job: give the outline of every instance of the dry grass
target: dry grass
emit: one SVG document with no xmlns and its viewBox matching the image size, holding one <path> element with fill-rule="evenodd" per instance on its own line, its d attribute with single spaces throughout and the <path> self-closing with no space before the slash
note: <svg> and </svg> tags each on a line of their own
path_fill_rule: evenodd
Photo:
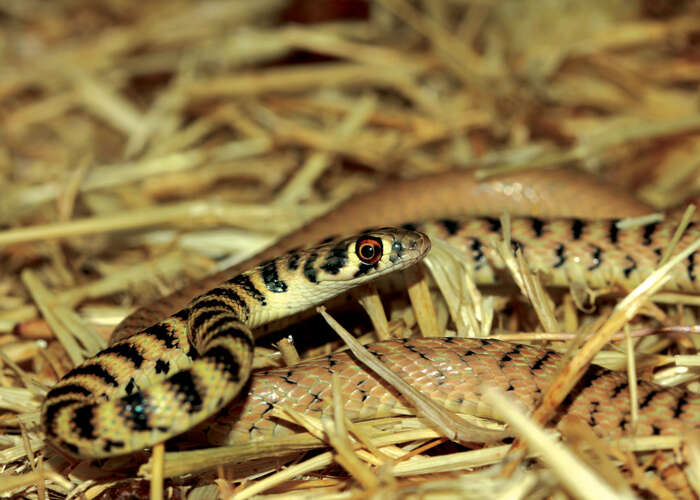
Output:
<svg viewBox="0 0 700 500">
<path fill-rule="evenodd" d="M 60 374 L 104 346 L 111 330 L 133 307 L 244 259 L 350 196 L 392 179 L 460 167 L 479 168 L 479 175 L 571 163 L 629 191 L 661 210 L 696 196 L 699 188 L 700 116 L 697 111 L 699 12 L 695 3 L 658 0 L 573 2 L 565 0 L 488 2 L 472 0 L 379 0 L 375 2 L 231 1 L 26 0 L 0 3 L 0 462 L 0 495 L 33 498 L 94 498 L 121 478 L 114 470 L 138 459 L 74 465 L 45 448 L 37 421 L 41 397 Z M 506 446 L 469 450 L 448 446 L 436 432 L 413 419 L 388 418 L 382 431 L 338 418 L 329 425 L 280 411 L 280 418 L 296 419 L 310 434 L 272 443 L 255 443 L 206 451 L 156 453 L 131 476 L 173 477 L 164 494 L 179 489 L 190 497 L 246 498 L 260 492 L 291 499 L 313 494 L 328 499 L 372 496 L 419 497 L 530 498 L 569 493 L 567 473 L 599 498 L 622 498 L 633 481 L 663 497 L 668 487 L 647 478 L 627 450 L 679 449 L 679 439 L 644 438 L 618 443 L 584 442 L 616 458 L 593 465 L 547 441 L 534 451 L 544 459 L 529 468 L 519 467 Z M 413 311 L 399 299 L 383 312 L 371 295 L 361 298 L 381 338 L 416 334 L 442 335 L 446 327 L 462 335 L 487 334 L 518 341 L 548 342 L 553 349 L 566 350 L 565 339 L 586 343 L 561 375 L 560 390 L 570 387 L 591 358 L 623 370 L 628 356 L 608 341 L 624 338 L 643 376 L 659 366 L 655 378 L 670 385 L 693 381 L 697 338 L 695 297 L 666 294 L 649 303 L 652 283 L 620 300 L 604 299 L 588 314 L 575 307 L 579 293 L 549 295 L 522 259 L 512 258 L 507 242 L 502 253 L 522 293 L 476 294 L 474 284 L 458 280 L 460 264 L 436 278 L 446 300 L 424 287 L 418 270 L 412 277 L 412 300 L 426 304 Z M 524 442 L 535 436 L 551 405 L 526 418 L 493 395 Z M 282 363 L 268 350 L 259 349 L 261 363 Z M 687 472 L 692 484 L 698 476 L 696 459 Z M 689 456 L 697 456 L 697 442 L 688 439 Z M 552 392 L 547 399 L 553 405 L 564 394 Z M 626 463 L 624 477 L 610 463 Z M 296 357 L 287 345 L 285 359 Z"/>
</svg>

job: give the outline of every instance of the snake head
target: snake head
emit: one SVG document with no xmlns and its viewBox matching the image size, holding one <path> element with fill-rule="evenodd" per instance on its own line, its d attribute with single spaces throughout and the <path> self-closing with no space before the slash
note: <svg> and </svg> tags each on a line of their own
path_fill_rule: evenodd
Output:
<svg viewBox="0 0 700 500">
<path fill-rule="evenodd" d="M 317 257 L 306 259 L 303 272 L 307 279 L 313 283 L 342 282 L 349 288 L 389 273 L 401 270 L 421 260 L 429 252 L 431 245 L 429 238 L 422 233 L 400 228 L 381 228 L 368 230 L 356 235 L 336 240 L 327 244 L 308 251 Z"/>
</svg>

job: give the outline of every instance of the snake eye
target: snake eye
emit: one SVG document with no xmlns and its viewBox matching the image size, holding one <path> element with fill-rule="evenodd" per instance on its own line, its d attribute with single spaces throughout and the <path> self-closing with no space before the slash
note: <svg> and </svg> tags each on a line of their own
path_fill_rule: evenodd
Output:
<svg viewBox="0 0 700 500">
<path fill-rule="evenodd" d="M 372 265 L 378 262 L 382 256 L 382 244 L 380 240 L 370 237 L 366 237 L 357 240 L 356 245 L 356 254 L 363 263 L 368 265 Z"/>
</svg>

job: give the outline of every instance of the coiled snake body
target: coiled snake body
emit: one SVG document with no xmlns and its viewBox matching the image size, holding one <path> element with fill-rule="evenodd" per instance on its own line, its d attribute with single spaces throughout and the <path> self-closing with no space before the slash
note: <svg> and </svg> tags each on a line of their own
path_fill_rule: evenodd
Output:
<svg viewBox="0 0 700 500">
<path fill-rule="evenodd" d="M 415 263 L 427 253 L 431 242 L 423 235 L 409 230 L 387 229 L 366 232 L 356 237 L 336 241 L 299 253 L 288 254 L 237 276 L 193 300 L 189 307 L 127 339 L 112 345 L 65 375 L 47 395 L 42 410 L 42 420 L 48 437 L 65 452 L 82 457 L 101 457 L 126 453 L 147 447 L 185 431 L 220 410 L 237 394 L 249 375 L 253 352 L 253 339 L 251 329 L 273 319 L 300 311 L 361 283 Z"/>
<path fill-rule="evenodd" d="M 433 400 L 452 411 L 488 418 L 496 417 L 482 401 L 480 380 L 507 392 L 530 411 L 537 406 L 560 365 L 561 355 L 552 351 L 490 339 L 456 338 L 414 338 L 379 342 L 368 347 L 389 368 Z M 330 373 L 338 375 L 339 389 L 344 397 L 345 415 L 352 420 L 375 418 L 406 414 L 404 401 L 380 379 L 368 372 L 346 352 L 301 363 L 293 367 L 257 372 L 253 375 L 247 398 L 241 398 L 227 408 L 207 430 L 208 442 L 220 444 L 240 443 L 287 434 L 291 431 L 281 420 L 272 418 L 270 412 L 274 405 L 307 413 L 317 417 L 332 416 Z M 627 434 L 630 429 L 630 402 L 627 378 L 624 374 L 594 366 L 587 373 L 560 412 L 579 417 L 589 424 L 599 435 L 614 438 Z M 639 410 L 635 435 L 681 434 L 685 429 L 700 427 L 700 395 L 677 388 L 670 389 L 640 380 L 638 387 Z"/>
<path fill-rule="evenodd" d="M 498 278 L 499 259 L 489 248 L 490 235 L 502 234 L 499 219 L 484 217 L 475 219 L 444 218 L 382 233 L 370 233 L 303 252 L 294 251 L 226 281 L 193 300 L 187 308 L 174 312 L 183 300 L 179 295 L 131 318 L 116 334 L 117 342 L 66 375 L 47 396 L 42 414 L 48 437 L 65 452 L 79 456 L 108 456 L 141 449 L 186 430 L 223 407 L 236 395 L 249 371 L 252 346 L 250 327 L 320 302 L 350 286 L 404 267 L 422 256 L 430 244 L 414 230 L 444 239 L 462 251 L 479 282 L 494 282 Z M 545 272 L 551 285 L 585 284 L 594 287 L 610 285 L 635 286 L 655 268 L 677 224 L 672 220 L 622 230 L 615 220 L 513 218 L 510 236 L 534 269 Z M 451 409 L 464 412 L 479 407 L 479 379 L 486 379 L 512 392 L 528 406 L 533 408 L 559 357 L 552 352 L 495 341 L 467 339 L 416 339 L 375 344 L 374 351 L 393 369 Z M 324 414 L 330 406 L 324 396 L 331 372 L 341 372 L 348 415 L 353 419 L 390 414 L 402 401 L 344 354 L 286 369 L 255 375 L 246 401 L 226 407 L 230 418 L 218 419 L 210 434 L 213 441 L 230 442 L 267 437 L 284 429 L 266 416 L 273 403 L 286 402 L 305 411 Z M 623 375 L 593 368 L 574 395 L 567 410 L 583 417 L 602 434 L 625 433 L 629 415 L 627 382 Z M 652 384 L 640 384 L 640 432 L 648 434 L 680 432 L 683 427 L 700 427 L 700 403 L 697 396 L 682 390 L 664 390 Z M 666 288 L 699 291 L 694 254 L 675 270 Z M 378 263 L 366 264 L 359 248 L 375 237 L 384 251 Z M 134 335 L 161 305 L 169 308 L 170 317 Z M 689 228 L 677 247 L 682 248 L 700 236 L 697 226 Z M 286 252 L 295 240 L 289 237 L 281 248 Z M 320 293 L 312 298 L 307 296 L 310 290 Z M 332 280 L 320 284 L 324 276 Z"/>
</svg>

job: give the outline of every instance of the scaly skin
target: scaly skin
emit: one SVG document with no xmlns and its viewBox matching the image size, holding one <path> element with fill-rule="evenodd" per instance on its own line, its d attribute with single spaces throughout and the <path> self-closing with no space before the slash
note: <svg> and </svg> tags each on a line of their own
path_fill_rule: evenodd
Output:
<svg viewBox="0 0 700 500">
<path fill-rule="evenodd" d="M 494 416 L 480 399 L 485 384 L 501 389 L 519 401 L 526 410 L 534 410 L 561 362 L 561 355 L 551 351 L 489 339 L 445 338 L 415 338 L 371 344 L 368 349 L 392 370 L 427 396 L 451 410 L 486 417 Z M 367 371 L 348 353 L 341 353 L 289 367 L 258 372 L 252 376 L 247 398 L 238 400 L 208 425 L 210 442 L 220 444 L 230 444 L 279 436 L 292 432 L 286 424 L 268 416 L 273 405 L 292 408 L 315 417 L 332 416 L 331 376 L 334 372 L 338 375 L 346 416 L 352 420 L 371 419 L 394 415 L 406 406 L 399 396 L 371 373 Z M 561 412 L 581 418 L 601 436 L 615 438 L 629 434 L 630 403 L 627 378 L 624 374 L 593 366 L 569 397 Z M 700 427 L 700 395 L 680 389 L 669 389 L 641 380 L 638 385 L 639 414 L 637 432 L 638 436 L 680 434 Z"/>
<path fill-rule="evenodd" d="M 431 244 L 425 235 L 411 231 L 388 228 L 364 233 L 301 252 L 287 254 L 237 276 L 193 300 L 190 306 L 142 331 L 105 349 L 65 375 L 47 395 L 42 408 L 42 422 L 50 441 L 66 453 L 81 457 L 106 457 L 141 450 L 185 431 L 219 411 L 237 395 L 250 373 L 253 354 L 252 328 L 321 303 L 353 287 L 414 264 L 428 253 Z"/>
<path fill-rule="evenodd" d="M 678 225 L 676 218 L 629 229 L 618 229 L 616 220 L 548 219 L 527 217 L 511 219 L 511 241 L 520 247 L 531 269 L 543 273 L 545 283 L 554 286 L 586 285 L 594 289 L 615 285 L 630 289 L 636 286 L 655 270 Z M 474 279 L 479 284 L 498 283 L 504 264 L 488 244 L 491 237 L 502 238 L 501 225 L 498 218 L 442 219 L 444 220 L 412 225 L 413 229 L 426 233 L 433 239 L 443 239 L 462 252 L 473 273 Z M 700 281 L 696 267 L 696 252 L 671 271 L 669 282 L 663 286 L 665 290 L 700 292 Z M 691 222 L 676 246 L 677 253 L 700 238 L 700 226 Z"/>
</svg>

